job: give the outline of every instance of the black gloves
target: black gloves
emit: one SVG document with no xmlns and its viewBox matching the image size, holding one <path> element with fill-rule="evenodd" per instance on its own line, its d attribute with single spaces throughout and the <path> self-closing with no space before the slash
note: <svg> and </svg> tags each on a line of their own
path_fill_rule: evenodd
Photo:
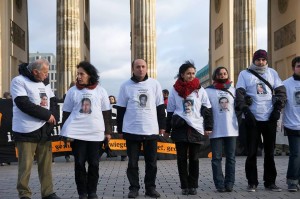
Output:
<svg viewBox="0 0 300 199">
<path fill-rule="evenodd" d="M 248 107 L 247 107 L 243 109 L 243 111 L 245 118 L 245 123 L 247 127 L 251 127 L 252 128 L 256 126 L 256 120 L 254 116 Z"/>
<path fill-rule="evenodd" d="M 270 121 L 276 121 L 280 119 L 280 111 L 277 109 L 273 109 L 273 110 L 270 115 L 269 120 Z"/>
</svg>

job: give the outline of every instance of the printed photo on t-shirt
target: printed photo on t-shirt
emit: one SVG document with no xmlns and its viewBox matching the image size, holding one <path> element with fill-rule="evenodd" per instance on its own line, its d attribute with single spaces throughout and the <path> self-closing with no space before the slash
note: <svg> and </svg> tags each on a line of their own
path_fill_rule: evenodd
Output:
<svg viewBox="0 0 300 199">
<path fill-rule="evenodd" d="M 193 104 L 194 106 L 194 100 L 190 99 L 186 99 L 182 101 L 183 105 L 183 114 L 188 115 L 192 115 L 194 110 Z"/>
<path fill-rule="evenodd" d="M 256 85 L 257 93 L 258 95 L 267 94 L 266 87 L 264 83 L 257 83 Z"/>
<path fill-rule="evenodd" d="M 294 104 L 298 106 L 300 106 L 300 90 L 299 90 L 295 92 L 294 95 Z"/>
<path fill-rule="evenodd" d="M 148 103 L 148 97 L 146 93 L 142 93 L 144 94 L 140 94 L 138 98 L 139 100 L 139 107 L 142 108 L 146 108 Z"/>
<path fill-rule="evenodd" d="M 91 106 L 92 106 L 91 104 L 91 100 L 88 98 L 83 98 L 81 101 L 81 108 L 79 112 L 85 114 L 91 114 L 92 111 Z"/>
<path fill-rule="evenodd" d="M 229 101 L 228 98 L 223 96 L 224 97 L 220 97 L 219 100 L 219 108 L 220 112 L 222 112 L 229 111 L 228 106 Z"/>
<path fill-rule="evenodd" d="M 48 98 L 46 94 L 47 93 L 42 93 L 38 94 L 40 95 L 40 100 L 41 98 L 40 105 L 41 107 L 48 108 Z"/>
</svg>

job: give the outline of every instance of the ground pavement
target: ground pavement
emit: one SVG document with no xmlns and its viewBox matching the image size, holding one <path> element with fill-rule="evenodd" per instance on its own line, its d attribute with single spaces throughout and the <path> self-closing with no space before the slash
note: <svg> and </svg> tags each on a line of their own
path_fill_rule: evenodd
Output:
<svg viewBox="0 0 300 199">
<path fill-rule="evenodd" d="M 236 157 L 236 180 L 233 193 L 218 193 L 215 189 L 212 178 L 210 159 L 204 158 L 200 159 L 200 171 L 198 194 L 195 196 L 182 196 L 181 192 L 177 168 L 176 160 L 159 160 L 158 165 L 157 182 L 156 180 L 157 190 L 161 195 L 161 198 L 203 198 L 207 199 L 214 198 L 230 199 L 237 198 L 252 198 L 275 199 L 279 198 L 300 199 L 300 191 L 292 193 L 287 191 L 287 186 L 285 182 L 285 178 L 288 161 L 288 156 L 276 156 L 275 159 L 277 167 L 277 185 L 284 190 L 278 193 L 264 190 L 262 179 L 263 158 L 258 156 L 259 183 L 257 192 L 250 193 L 246 191 L 247 183 L 244 172 L 245 157 Z M 97 193 L 99 197 L 104 199 L 115 198 L 127 198 L 128 190 L 128 181 L 126 175 L 127 161 L 120 161 L 120 157 L 114 158 L 102 158 L 100 162 L 100 176 Z M 63 157 L 55 158 L 55 164 L 53 164 L 53 179 L 55 191 L 62 199 L 74 198 L 78 198 L 76 187 L 74 180 L 74 164 L 73 159 L 68 163 L 65 162 Z M 12 163 L 12 165 L 0 167 L 0 199 L 18 199 L 16 187 L 17 173 L 17 163 Z M 33 166 L 30 184 L 33 194 L 32 199 L 40 199 L 40 189 L 37 171 L 37 165 Z M 144 161 L 141 157 L 140 166 L 140 180 L 141 188 L 139 198 L 145 198 L 144 193 Z"/>
</svg>

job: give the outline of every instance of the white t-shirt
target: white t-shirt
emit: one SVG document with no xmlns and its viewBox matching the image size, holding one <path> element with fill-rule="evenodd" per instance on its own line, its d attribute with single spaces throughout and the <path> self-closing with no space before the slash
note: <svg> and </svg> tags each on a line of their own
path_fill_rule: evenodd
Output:
<svg viewBox="0 0 300 199">
<path fill-rule="evenodd" d="M 228 92 L 212 88 L 206 88 L 206 91 L 212 106 L 214 124 L 212 132 L 209 136 L 211 138 L 227 137 L 232 136 L 238 136 L 238 125 L 237 118 L 235 113 L 234 104 L 234 99 Z M 235 90 L 232 86 L 228 89 L 235 97 Z"/>
<path fill-rule="evenodd" d="M 13 100 L 13 109 L 12 130 L 21 133 L 29 133 L 38 129 L 42 127 L 46 122 L 46 121 L 33 117 L 21 111 L 15 104 L 14 99 L 19 96 L 28 96 L 29 100 L 33 103 L 41 106 L 49 110 L 50 106 L 50 98 L 54 96 L 54 95 L 49 85 L 45 86 L 43 82 L 33 82 L 28 78 L 22 75 L 20 75 L 12 79 L 11 86 L 11 92 Z"/>
<path fill-rule="evenodd" d="M 98 85 L 96 88 L 91 90 L 86 88 L 80 90 L 75 86 L 71 87 L 68 91 L 64 102 L 62 110 L 66 112 L 72 112 L 64 124 L 62 129 L 60 133 L 62 136 L 80 140 L 91 141 L 104 141 L 104 133 L 105 129 L 103 116 L 102 111 L 110 110 L 110 106 L 109 99 L 107 93 L 105 89 Z"/>
<path fill-rule="evenodd" d="M 174 112 L 174 114 L 179 116 L 185 120 L 189 126 L 193 127 L 196 130 L 200 133 L 204 135 L 203 119 L 204 119 L 201 115 L 201 107 L 202 105 L 208 108 L 211 108 L 211 104 L 204 88 L 202 87 L 198 90 L 193 91 L 190 95 L 188 95 L 185 99 L 179 96 L 177 92 L 173 87 L 170 92 L 169 98 L 168 99 L 167 112 Z"/>
<path fill-rule="evenodd" d="M 287 102 L 283 112 L 283 125 L 288 128 L 294 130 L 300 130 L 300 81 L 295 81 L 293 77 L 291 77 L 286 80 L 283 83 L 286 88 L 287 94 Z"/>
<path fill-rule="evenodd" d="M 257 121 L 268 121 L 270 115 L 273 109 L 272 98 L 272 92 L 270 88 L 263 82 L 254 75 L 248 71 L 244 70 L 240 72 L 236 86 L 237 90 L 239 88 L 243 88 L 246 90 L 246 94 L 251 97 L 253 102 L 251 106 L 249 108 L 255 117 Z M 263 75 L 260 75 L 271 84 L 273 89 L 283 85 L 283 84 L 277 73 L 274 69 L 268 67 Z"/>
<path fill-rule="evenodd" d="M 151 78 L 149 78 L 145 81 L 136 83 L 131 80 L 126 81 L 120 88 L 117 105 L 121 107 L 126 107 L 126 111 L 124 117 L 122 130 L 127 133 L 139 135 L 150 135 L 159 134 L 159 129 L 157 117 L 157 112 L 156 108 L 164 103 L 163 100 L 162 90 L 160 85 L 158 81 Z"/>
</svg>

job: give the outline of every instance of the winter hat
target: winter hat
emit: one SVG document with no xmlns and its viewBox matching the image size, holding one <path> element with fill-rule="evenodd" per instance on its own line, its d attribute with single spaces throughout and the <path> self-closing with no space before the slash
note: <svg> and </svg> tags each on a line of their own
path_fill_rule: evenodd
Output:
<svg viewBox="0 0 300 199">
<path fill-rule="evenodd" d="M 267 60 L 268 60 L 268 56 L 266 51 L 261 49 L 260 49 L 256 51 L 253 56 L 253 64 L 255 61 L 256 60 L 260 58 L 263 58 Z"/>
</svg>

